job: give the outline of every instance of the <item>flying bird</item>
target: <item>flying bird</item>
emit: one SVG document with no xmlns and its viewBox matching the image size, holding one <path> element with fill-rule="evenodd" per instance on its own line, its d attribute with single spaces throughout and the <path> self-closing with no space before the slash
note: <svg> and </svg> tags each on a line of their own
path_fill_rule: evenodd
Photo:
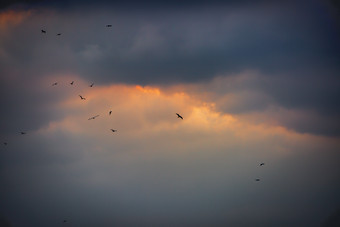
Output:
<svg viewBox="0 0 340 227">
<path fill-rule="evenodd" d="M 41 32 L 42 33 L 46 33 L 46 31 L 42 29 Z"/>
<path fill-rule="evenodd" d="M 111 26 L 113 25 L 110 24 L 106 25 L 106 27 L 113 27 Z"/>
<path fill-rule="evenodd" d="M 265 163 L 260 163 L 260 167 L 261 166 L 265 165 Z"/>
<path fill-rule="evenodd" d="M 74 83 L 74 81 L 73 81 L 69 84 L 73 85 Z"/>
<path fill-rule="evenodd" d="M 112 113 L 111 109 L 109 112 L 109 115 L 113 114 Z"/>
<path fill-rule="evenodd" d="M 62 33 L 58 33 L 57 36 L 60 36 L 61 34 Z"/>
<path fill-rule="evenodd" d="M 66 223 L 67 221 L 68 220 L 63 220 L 63 223 Z"/>
<path fill-rule="evenodd" d="M 55 86 L 59 83 L 56 82 L 51 85 L 54 86 Z"/>
<path fill-rule="evenodd" d="M 257 178 L 256 180 L 255 178 L 255 181 L 259 181 L 261 180 Z"/>
<path fill-rule="evenodd" d="M 87 120 L 91 120 L 96 118 L 100 115 L 96 115 L 96 116 L 91 117 Z"/>
<path fill-rule="evenodd" d="M 109 129 L 113 132 L 117 132 L 117 130 L 111 129 Z"/>
<path fill-rule="evenodd" d="M 180 114 L 176 113 L 177 117 L 182 119 L 183 121 L 183 118 Z"/>
<path fill-rule="evenodd" d="M 86 98 L 85 98 L 80 95 L 78 96 L 82 99 L 80 100 L 86 100 Z"/>
<path fill-rule="evenodd" d="M 20 132 L 21 135 L 25 135 L 27 133 L 25 132 Z"/>
<path fill-rule="evenodd" d="M 6 145 L 9 143 L 5 142 L 2 144 Z"/>
<path fill-rule="evenodd" d="M 93 83 L 88 87 L 93 87 L 94 83 Z"/>
</svg>

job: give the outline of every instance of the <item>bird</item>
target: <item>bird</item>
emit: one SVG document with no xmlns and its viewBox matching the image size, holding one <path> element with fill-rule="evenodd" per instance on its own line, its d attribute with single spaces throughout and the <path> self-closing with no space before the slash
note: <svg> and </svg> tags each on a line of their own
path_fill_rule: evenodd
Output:
<svg viewBox="0 0 340 227">
<path fill-rule="evenodd" d="M 54 86 L 55 86 L 59 83 L 56 82 L 51 85 Z"/>
<path fill-rule="evenodd" d="M 111 129 L 109 129 L 113 132 L 117 132 L 117 130 Z"/>
<path fill-rule="evenodd" d="M 257 178 L 256 180 L 255 178 L 255 181 L 259 181 L 261 180 Z"/>
<path fill-rule="evenodd" d="M 265 165 L 265 163 L 260 163 L 260 167 L 261 166 Z"/>
<path fill-rule="evenodd" d="M 80 95 L 78 96 L 82 99 L 80 100 L 86 100 L 86 98 L 85 98 Z"/>
<path fill-rule="evenodd" d="M 42 33 L 46 33 L 46 31 L 42 29 L 41 32 Z"/>
<path fill-rule="evenodd" d="M 21 135 L 25 135 L 27 133 L 25 132 L 20 132 Z"/>
<path fill-rule="evenodd" d="M 93 87 L 94 83 L 93 83 L 88 87 Z"/>
<path fill-rule="evenodd" d="M 110 24 L 106 25 L 106 27 L 113 27 L 111 26 L 113 25 Z"/>
<path fill-rule="evenodd" d="M 63 220 L 63 223 L 66 223 L 67 221 L 68 220 Z"/>
<path fill-rule="evenodd" d="M 73 85 L 74 83 L 74 81 L 73 81 L 69 84 Z"/>
<path fill-rule="evenodd" d="M 61 34 L 62 33 L 58 33 L 57 36 L 60 36 Z"/>
<path fill-rule="evenodd" d="M 96 116 L 91 117 L 87 120 L 91 120 L 96 118 L 100 115 L 96 115 Z"/>
<path fill-rule="evenodd" d="M 111 109 L 109 112 L 109 115 L 113 114 L 112 113 Z"/>
<path fill-rule="evenodd" d="M 2 144 L 6 145 L 9 143 L 5 142 Z"/>
<path fill-rule="evenodd" d="M 183 117 L 177 113 L 176 112 L 177 117 L 182 119 L 183 121 Z"/>
</svg>

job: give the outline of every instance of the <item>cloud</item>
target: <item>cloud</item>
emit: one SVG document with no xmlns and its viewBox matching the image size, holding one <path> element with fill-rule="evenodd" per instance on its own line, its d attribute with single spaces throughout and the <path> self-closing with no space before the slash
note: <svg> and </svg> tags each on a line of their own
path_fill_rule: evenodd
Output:
<svg viewBox="0 0 340 227">
<path fill-rule="evenodd" d="M 330 215 L 323 224 L 322 226 L 325 227 L 334 227 L 340 224 L 340 213 L 339 208 L 338 210 Z"/>
<path fill-rule="evenodd" d="M 340 128 L 339 110 L 335 103 L 338 96 L 338 80 L 334 77 L 305 82 L 289 78 L 289 76 L 276 77 L 261 74 L 255 71 L 246 71 L 239 74 L 225 75 L 218 76 L 209 83 L 197 83 L 178 87 L 192 96 L 204 101 L 213 103 L 217 111 L 242 118 L 248 121 L 273 125 L 279 125 L 296 131 L 302 133 L 308 133 L 327 136 L 339 136 Z"/>
<path fill-rule="evenodd" d="M 234 115 L 218 112 L 213 104 L 173 87 L 166 90 L 153 86 L 113 85 L 103 86 L 99 85 L 89 88 L 86 81 L 76 80 L 77 90 L 83 87 L 87 100 L 83 102 L 72 92 L 64 91 L 75 89 L 62 82 L 55 92 L 64 94 L 59 101 L 51 104 L 62 113 L 60 118 L 50 119 L 50 123 L 24 136 L 12 136 L 7 147 L 1 154 L 3 193 L 1 210 L 15 226 L 23 223 L 59 225 L 66 218 L 71 224 L 90 226 L 96 223 L 100 225 L 142 225 L 158 224 L 195 225 L 199 223 L 222 225 L 251 226 L 258 222 L 271 227 L 278 219 L 291 226 L 319 222 L 328 213 L 319 205 L 340 187 L 333 184 L 338 177 L 338 166 L 336 160 L 339 142 L 335 139 L 297 133 L 276 125 L 256 124 Z M 258 162 L 266 161 L 265 170 L 258 167 Z M 185 120 L 177 119 L 174 112 L 180 112 Z M 98 118 L 89 121 L 88 117 L 98 114 Z M 261 177 L 261 184 L 257 184 L 253 179 Z M 118 129 L 118 133 L 111 133 L 110 128 Z M 332 209 L 336 201 L 328 206 Z M 269 214 L 270 218 L 262 220 Z M 114 111 L 109 115 L 108 110 Z"/>
<path fill-rule="evenodd" d="M 339 95 L 339 51 L 337 26 L 322 3 L 289 2 L 269 4 L 265 1 L 243 4 L 232 2 L 218 5 L 199 2 L 196 7 L 191 7 L 192 1 L 185 2 L 183 7 L 147 6 L 141 9 L 122 6 L 82 4 L 78 2 L 45 3 L 39 2 L 0 12 L 0 75 L 1 137 L 0 159 L 0 214 L 14 226 L 59 226 L 66 218 L 71 225 L 88 226 L 212 225 L 221 226 L 311 226 L 321 222 L 339 205 L 339 109 L 337 102 Z M 176 118 L 176 111 L 183 116 L 183 120 Z M 27 135 L 18 135 L 18 131 L 27 131 Z M 264 168 L 257 166 L 261 162 L 266 162 Z M 80 100 L 79 95 L 85 96 L 86 101 Z M 96 120 L 87 120 L 97 115 Z"/>
<path fill-rule="evenodd" d="M 169 2 L 161 2 L 154 0 L 146 0 L 142 2 L 135 0 L 125 0 L 127 1 L 117 0 L 112 1 L 106 0 L 99 0 L 95 2 L 87 0 L 63 0 L 59 1 L 51 0 L 47 1 L 39 0 L 14 0 L 10 1 L 3 1 L 0 6 L 0 8 L 24 6 L 29 7 L 46 7 L 68 9 L 66 8 L 85 7 L 102 7 L 104 6 L 113 8 L 126 9 L 155 9 L 170 8 L 168 7 L 179 9 L 183 8 L 198 7 L 209 7 L 224 6 L 235 7 L 245 5 L 259 5 L 277 3 L 281 1 L 256 0 L 258 1 L 241 0 L 237 1 L 233 0 L 224 1 L 218 0 L 212 0 L 208 1 L 204 0 L 186 0 L 182 1 L 176 0 Z"/>
<path fill-rule="evenodd" d="M 19 59 L 30 59 L 29 63 L 35 70 L 39 65 L 41 72 L 61 70 L 71 70 L 89 78 L 95 78 L 102 82 L 121 82 L 147 84 L 155 84 L 198 81 L 210 79 L 218 74 L 232 73 L 253 69 L 275 75 L 281 73 L 294 76 L 298 73 L 309 73 L 311 67 L 320 70 L 327 70 L 334 69 L 333 74 L 339 70 L 336 64 L 338 46 L 334 35 L 335 27 L 325 29 L 324 25 L 328 23 L 327 19 L 315 18 L 313 6 L 306 9 L 305 16 L 313 22 L 314 26 L 306 26 L 306 22 L 298 12 L 292 14 L 290 19 L 286 19 L 285 12 L 291 8 L 290 4 L 280 7 L 271 4 L 268 8 L 252 7 L 209 9 L 199 8 L 195 10 L 179 10 L 145 11 L 110 10 L 99 8 L 92 10 L 79 8 L 60 11 L 49 9 L 42 9 L 34 11 L 30 17 L 22 23 L 7 30 L 7 39 L 2 38 L 2 50 L 17 63 L 26 64 Z M 89 47 L 96 47 L 96 54 L 100 54 L 100 58 L 91 59 L 79 57 Z M 38 32 L 42 27 L 49 32 L 44 37 Z M 104 28 L 107 23 L 114 25 L 111 29 Z M 53 37 L 59 32 L 64 34 L 60 37 Z M 41 18 L 48 18 L 43 23 Z"/>
<path fill-rule="evenodd" d="M 232 7 L 185 9 L 142 10 L 130 11 L 98 7 L 88 8 L 77 7 L 64 10 L 52 8 L 32 8 L 28 10 L 8 10 L 1 13 L 0 45 L 1 77 L 4 79 L 2 105 L 7 107 L 5 120 L 15 115 L 16 120 L 23 110 L 29 116 L 38 116 L 42 119 L 53 113 L 31 113 L 30 106 L 34 107 L 37 99 L 39 103 L 50 102 L 40 94 L 25 101 L 26 108 L 23 104 L 13 106 L 9 103 L 20 103 L 23 96 L 31 96 L 26 91 L 26 87 L 33 83 L 37 84 L 40 78 L 66 74 L 75 75 L 81 79 L 103 85 L 119 83 L 162 86 L 166 85 L 193 84 L 211 84 L 209 88 L 202 86 L 200 92 L 208 90 L 220 111 L 238 114 L 264 110 L 274 105 L 289 111 L 312 112 L 313 117 L 307 119 L 318 119 L 318 125 L 312 120 L 297 126 L 297 120 L 281 121 L 284 125 L 300 132 L 334 135 L 338 135 L 338 124 L 329 123 L 337 120 L 340 110 L 336 102 L 339 96 L 339 68 L 337 63 L 339 56 L 336 28 L 326 10 L 321 15 L 315 16 L 316 4 L 307 5 L 302 11 L 296 11 L 287 19 L 286 14 L 294 5 L 293 3 L 281 4 L 271 4 L 266 7 L 243 5 Z M 231 81 L 245 72 L 257 72 L 242 81 Z M 34 127 L 21 122 L 21 127 L 28 128 Z M 48 34 L 41 34 L 40 29 L 45 29 Z M 113 24 L 112 28 L 106 28 L 105 24 Z M 20 81 L 24 86 L 16 86 Z M 8 120 L 4 124 L 8 130 Z M 55 35 L 62 32 L 61 36 Z"/>
</svg>

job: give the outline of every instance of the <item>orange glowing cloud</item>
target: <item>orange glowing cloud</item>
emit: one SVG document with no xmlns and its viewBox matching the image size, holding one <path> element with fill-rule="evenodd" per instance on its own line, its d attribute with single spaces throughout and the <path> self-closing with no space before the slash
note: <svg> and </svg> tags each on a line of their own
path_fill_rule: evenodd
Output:
<svg viewBox="0 0 340 227">
<path fill-rule="evenodd" d="M 5 28 L 8 26 L 11 26 L 16 25 L 20 23 L 32 14 L 32 12 L 28 10 L 29 11 L 21 11 L 9 10 L 0 13 L 0 28 L 4 29 Z"/>
<path fill-rule="evenodd" d="M 61 120 L 50 123 L 48 127 L 40 130 L 41 133 L 62 131 L 93 140 L 100 141 L 100 149 L 106 150 L 101 146 L 114 147 L 123 143 L 125 148 L 131 145 L 131 141 L 144 149 L 163 149 L 168 149 L 183 150 L 211 149 L 209 148 L 230 150 L 240 146 L 255 147 L 264 147 L 269 150 L 284 151 L 289 150 L 286 145 L 309 141 L 315 137 L 294 132 L 279 125 L 270 125 L 263 123 L 256 123 L 241 116 L 223 113 L 216 110 L 215 103 L 198 100 L 196 95 L 191 95 L 182 90 L 178 90 L 174 88 L 167 88 L 165 92 L 159 87 L 117 84 L 106 86 L 94 85 L 94 87 L 89 87 L 90 82 L 83 81 L 78 78 L 76 82 L 79 87 L 72 87 L 65 83 L 65 87 L 59 89 L 75 90 L 74 92 L 70 92 L 62 102 L 56 104 L 66 117 Z M 81 91 L 86 100 L 81 100 L 77 95 Z M 100 115 L 95 120 L 88 120 L 91 116 Z M 180 113 L 184 119 L 177 118 L 176 112 Z M 112 133 L 109 129 L 116 129 L 118 133 Z M 71 81 L 68 77 L 65 81 Z M 108 111 L 112 111 L 111 116 Z"/>
</svg>

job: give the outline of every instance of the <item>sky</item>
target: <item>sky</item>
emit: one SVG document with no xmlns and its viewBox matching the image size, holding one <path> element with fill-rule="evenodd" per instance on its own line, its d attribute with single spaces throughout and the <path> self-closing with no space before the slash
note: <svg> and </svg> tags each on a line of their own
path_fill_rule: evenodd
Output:
<svg viewBox="0 0 340 227">
<path fill-rule="evenodd" d="M 238 227 L 265 226 L 289 227 L 314 226 L 340 226 L 340 216 L 340 3 L 334 0 L 258 1 L 203 1 L 145 1 L 15 0 L 0 3 L 0 106 L 0 226 L 233 226 Z"/>
</svg>

